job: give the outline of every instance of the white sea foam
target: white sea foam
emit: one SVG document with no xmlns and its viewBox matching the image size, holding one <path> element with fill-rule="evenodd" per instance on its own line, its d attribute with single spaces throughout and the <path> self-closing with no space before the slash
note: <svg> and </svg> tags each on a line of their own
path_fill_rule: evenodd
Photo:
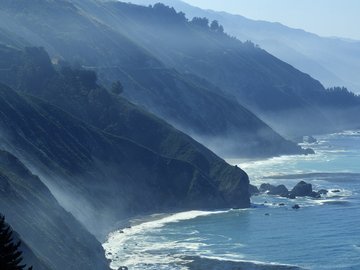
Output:
<svg viewBox="0 0 360 270">
<path fill-rule="evenodd" d="M 344 205 L 348 204 L 350 202 L 347 200 L 337 200 L 325 199 L 327 200 L 323 200 L 319 201 L 319 204 L 323 205 L 328 204 Z"/>
<path fill-rule="evenodd" d="M 147 234 L 150 232 L 159 230 L 167 224 L 193 219 L 199 217 L 225 213 L 228 211 L 188 211 L 174 214 L 155 220 L 141 223 L 132 227 L 110 233 L 107 240 L 103 245 L 106 252 L 107 259 L 111 260 L 111 269 L 118 269 L 121 265 L 132 266 L 132 269 L 141 269 L 141 265 L 165 265 L 174 264 L 181 265 L 182 260 L 179 256 L 175 256 L 169 253 L 166 257 L 166 252 L 170 252 L 173 250 L 180 250 L 195 251 L 206 246 L 199 237 L 193 237 L 199 232 L 192 230 L 194 231 L 189 232 L 189 237 L 181 241 L 170 242 L 159 239 L 155 242 Z M 129 248 L 132 252 L 127 252 Z M 159 266 L 155 269 L 161 269 Z M 173 269 L 177 269 L 174 265 Z"/>
<path fill-rule="evenodd" d="M 330 189 L 328 193 L 327 193 L 325 197 L 327 198 L 338 197 L 348 197 L 352 196 L 352 192 L 351 190 L 341 189 L 343 188 L 339 189 L 333 188 L 335 189 Z M 334 192 L 335 190 L 340 191 L 338 192 Z"/>
<path fill-rule="evenodd" d="M 176 223 L 173 227 L 166 224 L 180 222 L 198 217 L 224 213 L 229 211 L 208 212 L 200 211 L 191 211 L 171 215 L 153 220 L 149 220 L 124 230 L 123 234 L 119 231 L 110 234 L 104 246 L 107 258 L 112 261 L 111 266 L 113 270 L 122 265 L 128 266 L 130 270 L 184 270 L 188 269 L 183 258 L 190 255 L 216 260 L 223 260 L 239 262 L 245 262 L 263 265 L 267 263 L 245 260 L 251 256 L 242 254 L 247 248 L 241 249 L 246 246 L 252 247 L 253 242 L 249 243 L 244 240 L 247 246 L 237 242 L 236 237 L 231 238 L 217 234 L 206 233 L 206 229 L 199 232 L 186 222 L 182 223 L 185 227 L 180 228 Z M 232 164 L 236 164 L 248 173 L 252 182 L 257 185 L 268 181 L 273 184 L 285 184 L 289 189 L 301 179 L 263 179 L 263 176 L 278 175 L 282 173 L 285 175 L 324 172 L 336 172 L 340 170 L 353 173 L 358 163 L 343 161 L 343 157 L 351 157 L 350 150 L 345 150 L 330 144 L 334 142 L 331 135 L 317 138 L 319 143 L 313 146 L 316 151 L 316 155 L 302 156 L 286 156 L 254 161 L 231 161 Z M 264 213 L 268 213 L 275 218 L 279 217 L 282 212 L 284 215 L 296 213 L 298 215 L 312 211 L 303 211 L 293 212 L 291 206 L 298 203 L 302 208 L 313 209 L 307 208 L 327 204 L 342 204 L 353 203 L 353 199 L 348 197 L 356 196 L 356 192 L 345 189 L 350 187 L 334 181 L 331 182 L 314 178 L 309 178 L 316 190 L 325 188 L 331 192 L 317 200 L 310 198 L 298 198 L 294 200 L 269 196 L 256 196 L 253 200 L 264 208 L 269 208 L 268 210 L 260 209 L 252 209 L 247 211 L 262 211 L 261 218 Z M 343 136 L 360 136 L 358 133 L 345 132 Z M 360 249 L 358 245 L 354 245 L 355 252 Z M 280 207 L 285 208 L 283 212 L 278 209 L 271 209 Z M 240 210 L 233 210 L 237 216 L 236 211 L 241 215 Z M 332 192 L 337 188 L 341 192 Z M 270 265 L 277 265 L 277 263 L 268 263 Z M 269 202 L 262 206 L 265 200 Z M 219 234 L 223 233 L 220 227 Z M 284 206 L 278 205 L 285 202 Z"/>
<path fill-rule="evenodd" d="M 321 168 L 321 162 L 326 163 L 331 163 L 342 154 L 356 152 L 354 149 L 350 149 L 334 148 L 329 141 L 329 139 L 340 135 L 347 136 L 360 136 L 360 131 L 354 130 L 317 137 L 319 143 L 309 145 L 307 144 L 302 146 L 310 147 L 314 149 L 316 154 L 314 155 L 303 155 L 283 156 L 260 160 L 228 160 L 229 164 L 237 165 L 248 172 L 252 182 L 258 183 L 261 178 L 265 176 L 280 174 L 280 173 L 287 174 L 317 172 L 317 170 L 306 168 L 303 170 L 299 170 L 298 163 L 303 163 L 307 168 L 306 164 L 311 164 L 315 162 L 319 164 L 318 168 Z"/>
<path fill-rule="evenodd" d="M 315 155 L 303 155 L 283 156 L 271 158 L 263 160 L 257 160 L 243 161 L 238 164 L 237 165 L 248 173 L 250 180 L 252 184 L 259 185 L 264 182 L 263 176 L 264 177 L 275 175 L 285 174 L 299 174 L 313 172 L 318 172 L 317 170 L 308 168 L 300 169 L 298 165 L 299 163 L 310 164 L 321 161 L 325 162 L 327 161 L 331 161 L 331 157 L 326 153 L 321 151 L 317 151 Z M 275 183 L 279 181 L 270 179 L 266 181 L 269 181 Z"/>
<path fill-rule="evenodd" d="M 142 232 L 162 227 L 169 223 L 174 223 L 186 220 L 193 219 L 198 217 L 219 214 L 227 212 L 228 211 L 185 211 L 187 212 L 182 212 L 169 215 L 160 219 L 144 222 L 135 226 L 123 230 L 124 233 L 120 233 L 120 231 L 116 231 L 112 233 L 110 233 L 107 242 L 111 241 L 118 238 L 124 238 L 124 236 L 128 236 L 135 233 Z"/>
<path fill-rule="evenodd" d="M 358 130 L 349 130 L 347 131 L 343 131 L 345 132 L 338 133 L 338 135 L 355 136 L 360 136 L 360 131 Z"/>
<path fill-rule="evenodd" d="M 178 255 L 174 253 L 174 250 L 178 251 L 181 255 L 181 250 L 186 248 L 189 252 L 195 252 L 206 244 L 201 243 L 185 242 L 175 242 L 165 241 L 159 237 L 155 239 L 142 235 L 134 237 L 130 237 L 120 244 L 116 242 L 112 243 L 115 246 L 104 246 L 107 252 L 106 257 L 112 261 L 110 267 L 113 269 L 117 269 L 121 266 L 125 265 L 131 269 L 144 269 L 146 265 L 146 269 L 179 269 L 179 267 L 183 262 L 182 258 Z M 138 243 L 135 247 L 134 243 Z"/>
</svg>

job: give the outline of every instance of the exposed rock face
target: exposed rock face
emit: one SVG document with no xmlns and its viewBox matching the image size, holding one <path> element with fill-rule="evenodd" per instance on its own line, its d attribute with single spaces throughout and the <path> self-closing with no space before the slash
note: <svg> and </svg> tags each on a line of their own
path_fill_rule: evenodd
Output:
<svg viewBox="0 0 360 270">
<path fill-rule="evenodd" d="M 268 183 L 264 183 L 260 185 L 259 191 L 262 193 L 264 193 L 270 191 L 274 186 Z"/>
<path fill-rule="evenodd" d="M 249 192 L 251 196 L 254 195 L 256 195 L 260 193 L 259 189 L 255 186 L 250 184 L 249 187 Z"/>
<path fill-rule="evenodd" d="M 285 185 L 283 185 L 275 186 L 268 183 L 264 183 L 260 185 L 259 192 L 262 193 L 266 193 L 270 195 L 275 195 L 283 197 L 286 197 L 290 199 L 294 199 L 297 197 L 304 197 L 306 196 L 318 199 L 319 198 L 321 198 L 321 195 L 326 195 L 328 191 L 326 190 L 321 190 L 318 192 L 312 190 L 312 185 L 303 181 L 300 181 L 290 192 Z"/>
<path fill-rule="evenodd" d="M 283 185 L 275 186 L 267 183 L 261 185 L 259 191 L 263 193 L 266 192 L 268 192 L 269 195 L 276 195 L 284 197 L 287 197 L 289 193 L 289 190 Z"/>
<path fill-rule="evenodd" d="M 290 199 L 296 199 L 296 196 L 293 194 L 289 194 L 288 197 Z"/>
<path fill-rule="evenodd" d="M 328 190 L 324 189 L 322 189 L 317 192 L 321 195 L 326 195 L 328 192 Z"/>
<path fill-rule="evenodd" d="M 319 142 L 317 140 L 317 139 L 312 136 L 304 136 L 303 138 L 303 142 L 311 144 Z"/>
<path fill-rule="evenodd" d="M 321 198 L 321 194 L 318 192 L 314 191 L 313 190 L 309 196 L 310 197 L 317 199 Z"/>
<path fill-rule="evenodd" d="M 306 148 L 305 150 L 304 148 L 304 154 L 306 155 L 310 155 L 315 154 L 315 151 L 314 150 L 310 148 Z"/>
<path fill-rule="evenodd" d="M 276 186 L 271 189 L 268 194 L 273 195 L 277 195 L 283 197 L 287 197 L 289 193 L 289 190 L 284 186 L 286 185 L 278 185 L 280 186 Z"/>
<path fill-rule="evenodd" d="M 300 181 L 290 192 L 290 194 L 295 196 L 298 197 L 311 196 L 313 191 L 312 189 L 312 185 L 303 181 Z"/>
</svg>

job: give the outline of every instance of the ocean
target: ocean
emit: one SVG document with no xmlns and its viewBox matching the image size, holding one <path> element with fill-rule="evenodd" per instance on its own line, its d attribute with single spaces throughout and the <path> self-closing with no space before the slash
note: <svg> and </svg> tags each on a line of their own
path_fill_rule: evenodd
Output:
<svg viewBox="0 0 360 270">
<path fill-rule="evenodd" d="M 248 173 L 251 183 L 258 186 L 262 183 L 284 184 L 290 189 L 302 180 L 312 184 L 314 190 L 326 189 L 330 191 L 320 199 L 305 198 L 289 199 L 264 194 L 252 197 L 252 207 L 248 209 L 234 209 L 210 212 L 204 211 L 192 211 L 167 215 L 156 215 L 129 228 L 111 233 L 103 246 L 113 269 L 117 269 L 121 266 L 127 266 L 129 270 L 152 269 L 156 270 L 169 269 L 179 270 L 192 269 L 312 269 L 360 269 L 360 131 L 348 131 L 342 133 L 319 136 L 315 136 L 318 142 L 304 147 L 311 147 L 316 151 L 316 155 L 300 156 L 287 156 L 255 161 L 237 160 L 228 160 L 229 163 L 238 165 Z M 295 204 L 300 205 L 300 209 L 295 210 L 291 207 Z"/>
</svg>

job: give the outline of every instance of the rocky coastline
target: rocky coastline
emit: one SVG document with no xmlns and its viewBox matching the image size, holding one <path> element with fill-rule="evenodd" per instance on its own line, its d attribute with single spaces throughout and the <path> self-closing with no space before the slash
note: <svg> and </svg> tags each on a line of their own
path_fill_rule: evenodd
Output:
<svg viewBox="0 0 360 270">
<path fill-rule="evenodd" d="M 261 184 L 259 188 L 253 185 L 250 185 L 249 191 L 251 195 L 265 194 L 283 197 L 291 199 L 295 199 L 298 197 L 310 197 L 316 199 L 321 199 L 322 195 L 326 195 L 329 191 L 325 189 L 322 189 L 317 191 L 313 190 L 312 184 L 308 183 L 304 181 L 300 181 L 290 190 L 284 185 L 274 185 L 267 183 Z M 337 190 L 332 191 L 336 192 Z"/>
</svg>

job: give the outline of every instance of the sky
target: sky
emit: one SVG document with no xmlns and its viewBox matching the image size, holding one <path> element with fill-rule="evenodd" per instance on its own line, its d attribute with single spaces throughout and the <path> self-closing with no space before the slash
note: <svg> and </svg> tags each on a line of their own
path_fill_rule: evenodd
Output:
<svg viewBox="0 0 360 270">
<path fill-rule="evenodd" d="M 251 19 L 262 20 L 281 23 L 291 27 L 303 29 L 309 32 L 315 33 L 321 36 L 335 36 L 360 40 L 360 0 L 183 0 L 183 1 L 198 7 L 211 9 L 221 11 L 226 11 L 235 14 L 239 14 Z"/>
</svg>

